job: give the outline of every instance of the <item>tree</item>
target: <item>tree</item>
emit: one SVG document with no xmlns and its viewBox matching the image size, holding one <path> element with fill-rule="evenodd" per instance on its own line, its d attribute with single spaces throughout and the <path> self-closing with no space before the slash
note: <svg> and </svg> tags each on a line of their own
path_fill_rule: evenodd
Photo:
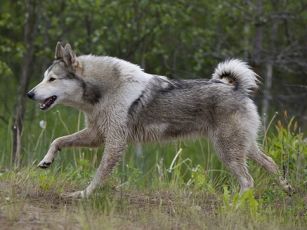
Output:
<svg viewBox="0 0 307 230">
<path fill-rule="evenodd" d="M 25 20 L 24 29 L 24 42 L 26 46 L 26 49 L 23 56 L 21 73 L 19 81 L 19 85 L 18 89 L 13 122 L 12 130 L 13 136 L 12 161 L 15 166 L 19 167 L 21 159 L 21 136 L 23 125 L 24 116 L 25 110 L 25 96 L 27 88 L 29 83 L 33 65 L 35 52 L 34 47 L 34 41 L 36 30 L 37 4 L 37 0 L 26 0 Z"/>
</svg>

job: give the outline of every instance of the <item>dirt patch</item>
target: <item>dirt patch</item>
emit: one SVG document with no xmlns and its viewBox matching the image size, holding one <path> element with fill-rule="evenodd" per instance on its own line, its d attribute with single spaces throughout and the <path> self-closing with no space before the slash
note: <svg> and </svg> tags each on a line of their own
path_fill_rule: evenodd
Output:
<svg viewBox="0 0 307 230">
<path fill-rule="evenodd" d="M 59 199 L 55 199 L 56 195 L 48 192 L 43 195 L 36 192 L 30 193 L 24 192 L 19 186 L 5 182 L 0 182 L 0 223 L 1 229 L 20 229 L 24 230 L 41 229 L 81 229 L 78 223 L 69 212 L 69 207 L 65 206 L 65 204 L 60 204 Z"/>
<path fill-rule="evenodd" d="M 11 227 L 10 224 L 10 222 L 6 219 L 8 218 L 5 218 L 0 212 L 0 225 L 2 229 L 9 229 Z"/>
<path fill-rule="evenodd" d="M 109 202 L 104 202 L 105 198 L 99 196 L 104 193 L 99 193 L 97 198 L 86 202 L 80 201 L 74 201 L 63 199 L 55 192 L 49 191 L 45 191 L 35 188 L 30 189 L 22 188 L 22 185 L 10 184 L 6 182 L 0 182 L 0 225 L 5 229 L 20 229 L 24 230 L 31 229 L 81 229 L 85 228 L 94 229 L 100 229 L 100 224 L 106 225 L 110 228 L 124 226 L 126 227 L 122 229 L 133 229 L 141 223 L 141 228 L 145 227 L 142 222 L 153 219 L 150 216 L 154 213 L 163 217 L 168 217 L 172 219 L 179 212 L 183 212 L 186 208 L 191 206 L 190 200 L 193 200 L 189 194 L 182 194 L 178 198 L 178 194 L 166 191 L 152 192 L 143 192 L 131 190 L 127 191 L 112 191 L 112 195 L 108 196 L 107 200 L 112 200 L 110 205 L 104 205 Z M 203 202 L 194 205 L 199 213 L 205 212 L 208 213 L 212 211 L 208 208 L 215 202 L 215 198 L 204 197 L 200 198 L 195 196 L 195 200 L 202 200 Z M 115 210 L 111 217 L 109 211 L 105 212 L 106 209 L 99 207 L 99 203 L 107 207 L 108 210 Z M 112 209 L 120 206 L 119 203 L 123 203 L 123 208 Z M 140 223 L 140 215 L 144 218 Z M 152 211 L 157 209 L 157 213 Z M 159 221 L 157 217 L 154 221 Z"/>
<path fill-rule="evenodd" d="M 5 229 L 24 229 L 22 230 L 32 229 L 79 229 L 80 227 L 78 223 L 69 212 L 68 208 L 64 207 L 59 208 L 59 207 L 48 204 L 45 205 L 37 202 L 33 202 L 28 200 L 19 201 L 9 202 L 7 204 L 3 204 L 1 208 L 0 222 L 0 226 L 5 226 L 4 230 Z"/>
</svg>

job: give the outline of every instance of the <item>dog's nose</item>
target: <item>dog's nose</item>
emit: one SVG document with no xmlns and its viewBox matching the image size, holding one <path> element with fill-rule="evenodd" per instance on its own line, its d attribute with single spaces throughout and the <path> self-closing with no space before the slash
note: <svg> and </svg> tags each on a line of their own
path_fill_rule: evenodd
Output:
<svg viewBox="0 0 307 230">
<path fill-rule="evenodd" d="M 35 94 L 34 93 L 33 91 L 29 91 L 26 95 L 31 99 L 33 99 Z"/>
</svg>

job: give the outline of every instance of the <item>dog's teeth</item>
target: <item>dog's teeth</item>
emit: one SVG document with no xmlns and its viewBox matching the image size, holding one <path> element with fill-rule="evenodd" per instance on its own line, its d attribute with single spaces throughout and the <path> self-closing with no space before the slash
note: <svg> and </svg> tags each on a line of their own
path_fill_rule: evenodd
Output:
<svg viewBox="0 0 307 230">
<path fill-rule="evenodd" d="M 44 104 L 40 104 L 40 108 L 43 109 L 47 106 L 43 103 Z"/>
</svg>

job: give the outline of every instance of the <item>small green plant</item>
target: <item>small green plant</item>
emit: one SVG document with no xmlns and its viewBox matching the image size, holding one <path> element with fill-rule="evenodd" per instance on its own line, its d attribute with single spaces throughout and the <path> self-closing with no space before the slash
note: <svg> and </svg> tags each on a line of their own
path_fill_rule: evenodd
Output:
<svg viewBox="0 0 307 230">
<path fill-rule="evenodd" d="M 222 211 L 228 213 L 244 212 L 244 213 L 249 215 L 253 218 L 257 218 L 259 215 L 259 211 L 261 204 L 261 200 L 257 200 L 255 197 L 253 188 L 246 191 L 241 195 L 237 193 L 232 196 L 229 191 L 226 185 L 222 188 L 224 189 L 223 196 L 223 202 Z"/>
<path fill-rule="evenodd" d="M 271 153 L 270 154 L 282 168 L 283 176 L 288 177 L 297 184 L 301 183 L 303 179 L 307 177 L 307 164 L 305 164 L 307 157 L 307 144 L 303 134 L 298 127 L 298 125 L 294 118 L 289 119 L 287 114 L 285 111 L 283 120 L 278 120 L 275 126 L 275 131 L 268 138 L 267 144 L 265 147 L 267 152 Z"/>
<path fill-rule="evenodd" d="M 42 189 L 44 191 L 48 191 L 55 186 L 52 185 L 56 184 L 56 177 L 53 175 L 49 175 L 51 174 L 43 173 L 45 174 L 40 174 L 38 177 L 38 182 L 40 189 Z"/>
<path fill-rule="evenodd" d="M 206 174 L 203 168 L 198 164 L 196 167 L 192 168 L 191 173 L 191 178 L 188 182 L 187 184 L 193 184 L 193 185 L 196 190 L 205 191 L 210 193 L 214 193 L 215 191 L 214 187 L 208 176 Z"/>
</svg>

